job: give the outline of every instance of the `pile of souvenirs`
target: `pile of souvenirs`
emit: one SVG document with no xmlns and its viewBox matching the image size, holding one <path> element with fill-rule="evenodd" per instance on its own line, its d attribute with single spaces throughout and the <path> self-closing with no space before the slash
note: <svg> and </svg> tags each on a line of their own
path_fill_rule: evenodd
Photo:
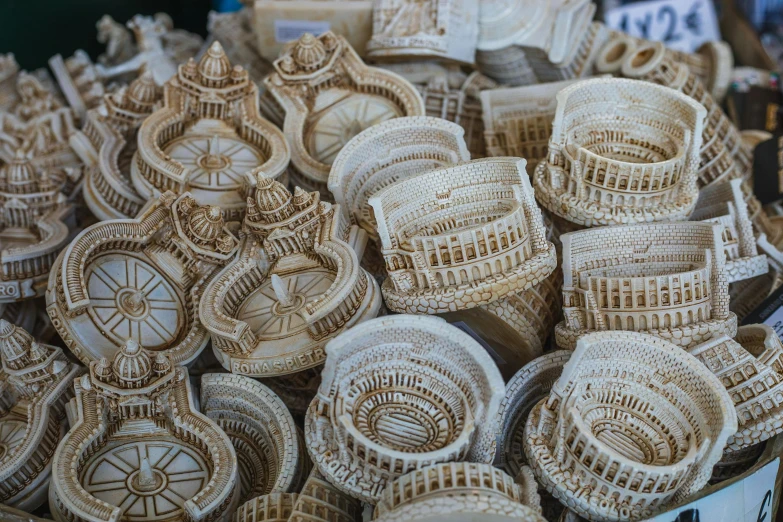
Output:
<svg viewBox="0 0 783 522">
<path fill-rule="evenodd" d="M 10 54 L 0 58 L 0 511 L 12 520 L 35 520 L 30 511 L 63 522 L 200 522 L 489 520 L 494 521 L 639 521 L 685 501 L 704 488 L 753 467 L 770 439 L 783 431 L 783 346 L 771 327 L 739 323 L 783 282 L 783 219 L 764 209 L 752 192 L 753 147 L 764 135 L 739 132 L 720 107 L 733 67 L 727 45 L 716 41 L 689 55 L 615 32 L 595 20 L 590 0 L 376 0 L 364 60 L 341 33 L 302 34 L 269 63 L 259 52 L 250 9 L 211 17 L 208 41 L 174 28 L 168 15 L 136 16 L 124 26 L 106 16 L 97 25 L 107 51 L 95 63 L 83 52 L 50 60 L 51 71 L 22 72 Z"/>
</svg>

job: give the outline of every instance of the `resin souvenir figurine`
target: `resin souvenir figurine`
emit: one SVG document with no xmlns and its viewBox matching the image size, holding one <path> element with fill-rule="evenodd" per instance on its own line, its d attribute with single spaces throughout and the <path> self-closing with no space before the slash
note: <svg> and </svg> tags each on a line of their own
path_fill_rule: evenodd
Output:
<svg viewBox="0 0 783 522">
<path fill-rule="evenodd" d="M 340 150 L 355 136 L 368 127 L 395 117 L 425 115 L 421 97 L 411 84 L 394 73 L 365 65 L 343 37 L 328 32 L 316 37 L 306 32 L 296 43 L 289 46 L 274 63 L 275 71 L 263 81 L 267 91 L 263 97 L 263 103 L 285 120 L 282 127 L 291 149 L 291 173 L 294 184 L 308 191 L 318 190 L 323 200 L 330 197 L 326 186 L 331 165 Z"/>
<path fill-rule="evenodd" d="M 674 90 L 644 82 L 606 78 L 578 82 L 557 92 L 557 107 L 546 161 L 538 164 L 533 177 L 537 200 L 552 213 L 569 222 L 586 227 L 684 219 L 692 212 L 698 196 L 697 178 L 702 132 L 706 110 L 692 99 Z"/>
<path fill-rule="evenodd" d="M 15 104 L 18 98 L 16 91 L 16 80 L 20 69 L 13 53 L 0 54 L 0 111 L 6 111 Z"/>
<path fill-rule="evenodd" d="M 228 521 L 236 508 L 240 493 L 237 458 L 228 436 L 209 418 L 195 410 L 187 371 L 184 367 L 173 365 L 162 352 L 152 356 L 135 341 L 128 340 L 110 362 L 105 358 L 90 363 L 90 372 L 75 382 L 75 410 L 77 418 L 55 452 L 52 483 L 49 493 L 49 507 L 58 522 L 138 521 Z"/>
<path fill-rule="evenodd" d="M 258 89 L 241 66 L 232 67 L 219 42 L 214 42 L 198 63 L 191 59 L 179 68 L 177 73 L 164 87 L 164 105 L 144 120 L 138 131 L 138 148 L 132 160 L 131 179 L 140 196 L 145 200 L 168 190 L 179 193 L 189 190 L 200 203 L 220 206 L 227 221 L 240 220 L 244 214 L 246 183 L 255 183 L 257 173 L 263 172 L 267 178 L 277 178 L 284 173 L 291 155 L 281 131 L 259 115 L 258 108 Z"/>
<path fill-rule="evenodd" d="M 105 52 L 98 56 L 97 62 L 106 67 L 115 66 L 128 60 L 138 53 L 138 48 L 135 43 L 133 34 L 130 29 L 114 20 L 110 15 L 106 14 L 96 23 L 97 37 L 97 41 L 105 46 Z"/>
<path fill-rule="evenodd" d="M 474 60 L 478 30 L 479 0 L 375 0 L 373 10 L 373 34 L 367 45 L 367 56 L 376 60 L 414 58 L 432 58 L 472 64 Z"/>
<path fill-rule="evenodd" d="M 382 301 L 376 281 L 359 266 L 367 235 L 354 226 L 350 226 L 337 205 L 321 202 L 318 192 L 307 193 L 297 186 L 293 195 L 281 184 L 260 175 L 248 200 L 240 254 L 206 285 L 199 307 L 199 319 L 212 334 L 213 349 L 218 360 L 231 372 L 256 377 L 277 377 L 313 368 L 322 364 L 325 358 L 324 345 L 337 334 L 378 314 Z"/>
<path fill-rule="evenodd" d="M 179 197 L 167 192 L 143 210 L 135 220 L 105 220 L 83 231 L 57 259 L 50 274 L 47 295 L 47 312 L 59 334 L 70 350 L 86 365 L 93 360 L 112 357 L 126 339 L 133 339 L 152 351 L 164 354 L 173 364 L 187 364 L 197 357 L 209 340 L 209 333 L 198 318 L 197 309 L 204 287 L 221 267 L 233 257 L 238 247 L 238 241 L 226 226 L 218 206 L 200 206 L 188 192 Z"/>
<path fill-rule="evenodd" d="M 268 388 L 254 380 L 239 375 L 223 374 L 204 374 L 200 382 L 201 392 L 200 409 L 228 435 L 236 451 L 238 462 L 238 476 L 240 491 L 240 505 L 250 499 L 271 493 L 286 493 L 299 486 L 300 481 L 305 479 L 301 475 L 309 462 L 303 445 L 300 441 L 294 421 L 283 402 Z"/>
<path fill-rule="evenodd" d="M 413 471 L 389 483 L 374 510 L 373 522 L 419 522 L 433 518 L 457 520 L 490 520 L 498 522 L 547 522 L 540 514 L 540 506 L 528 504 L 521 487 L 502 471 L 489 465 L 465 462 L 436 464 Z"/>
<path fill-rule="evenodd" d="M 706 367 L 679 347 L 655 337 L 634 332 L 600 332 L 584 336 L 547 397 L 534 406 L 527 420 L 524 435 L 524 448 L 528 461 L 542 486 L 570 509 L 592 520 L 613 522 L 646 519 L 669 504 L 681 501 L 705 486 L 728 438 L 736 431 L 737 421 L 731 399 L 721 383 Z"/>
<path fill-rule="evenodd" d="M 502 377 L 491 357 L 472 337 L 441 319 L 427 316 L 395 315 L 369 321 L 353 328 L 334 339 L 326 347 L 327 357 L 320 388 L 305 417 L 305 437 L 308 449 L 317 469 L 337 488 L 362 501 L 375 503 L 382 499 L 382 490 L 395 478 L 426 465 L 455 461 L 489 463 L 494 459 L 499 406 L 504 390 Z"/>
<path fill-rule="evenodd" d="M 79 367 L 70 363 L 60 348 L 36 342 L 30 334 L 0 318 L 0 354 L 3 372 L 0 376 L 0 503 L 28 511 L 34 510 L 46 501 L 52 469 L 52 458 L 56 446 L 67 430 L 66 413 L 66 404 L 73 395 L 73 381 L 80 373 Z"/>
<path fill-rule="evenodd" d="M 728 283 L 722 237 L 724 229 L 720 224 L 692 222 L 673 222 L 596 228 L 562 235 L 563 297 L 564 320 L 554 328 L 558 347 L 573 350 L 580 336 L 593 331 L 626 330 L 652 334 L 682 347 L 690 347 L 723 335 L 734 336 L 737 328 L 737 318 L 729 309 Z"/>
<path fill-rule="evenodd" d="M 261 83 L 265 77 L 273 71 L 272 63 L 260 55 L 252 25 L 252 13 L 250 8 L 244 8 L 234 12 L 219 13 L 214 11 L 209 12 L 208 25 L 209 34 L 211 39 L 220 42 L 230 62 L 236 65 L 240 65 L 247 70 L 252 81 L 256 83 Z"/>
<path fill-rule="evenodd" d="M 478 71 L 502 85 L 509 86 L 524 86 L 538 83 L 535 73 L 530 65 L 522 48 L 515 46 L 510 46 L 496 51 L 477 49 L 475 60 Z"/>
</svg>

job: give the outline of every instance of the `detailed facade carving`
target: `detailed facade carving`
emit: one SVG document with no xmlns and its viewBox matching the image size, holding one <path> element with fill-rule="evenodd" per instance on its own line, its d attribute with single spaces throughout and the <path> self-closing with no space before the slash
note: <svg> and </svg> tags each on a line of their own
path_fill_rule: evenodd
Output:
<svg viewBox="0 0 783 522">
<path fill-rule="evenodd" d="M 282 175 L 287 167 L 290 155 L 283 133 L 259 114 L 258 107 L 258 89 L 241 66 L 232 66 L 219 43 L 215 41 L 198 63 L 192 59 L 180 66 L 176 75 L 165 85 L 164 106 L 145 119 L 138 131 L 138 148 L 132 160 L 131 179 L 140 196 L 145 200 L 168 190 L 178 193 L 189 191 L 202 203 L 220 206 L 227 220 L 241 220 L 245 207 L 246 184 L 255 184 L 257 172 L 273 179 Z"/>
<path fill-rule="evenodd" d="M 489 463 L 494 458 L 499 404 L 503 395 L 503 380 L 491 357 L 472 337 L 438 318 L 422 316 L 395 315 L 366 322 L 342 334 L 327 345 L 327 358 L 318 395 L 309 408 L 305 420 L 305 436 L 308 449 L 317 469 L 339 489 L 358 499 L 373 503 L 380 500 L 383 489 L 391 480 L 425 465 L 454 461 Z M 354 393 L 358 386 L 364 391 L 359 394 Z"/>
<path fill-rule="evenodd" d="M 58 522 L 136 521 L 163 520 L 225 521 L 230 519 L 239 499 L 237 458 L 228 436 L 211 420 L 195 410 L 187 370 L 174 364 L 162 353 L 152 356 L 135 341 L 128 340 L 110 362 L 105 358 L 90 362 L 90 373 L 77 380 L 75 384 L 77 418 L 60 444 L 54 457 L 52 485 L 50 489 L 50 509 Z"/>
<path fill-rule="evenodd" d="M 284 118 L 283 129 L 291 149 L 291 173 L 294 183 L 306 190 L 318 190 L 324 200 L 330 197 L 326 186 L 331 165 L 339 152 L 352 138 L 368 127 L 389 119 L 402 116 L 422 116 L 425 112 L 421 97 L 411 84 L 394 73 L 365 65 L 343 37 L 328 32 L 316 37 L 307 32 L 274 62 L 275 71 L 265 79 L 265 103 Z"/>
<path fill-rule="evenodd" d="M 596 520 L 620 521 L 645 519 L 668 504 L 685 499 L 706 485 L 728 439 L 736 431 L 737 421 L 730 396 L 709 370 L 679 347 L 655 337 L 632 332 L 601 332 L 584 336 L 547 397 L 534 406 L 526 423 L 524 446 L 528 460 L 541 485 L 577 514 Z"/>
<path fill-rule="evenodd" d="M 213 348 L 218 359 L 230 372 L 259 377 L 272 377 L 294 373 L 318 366 L 325 361 L 324 344 L 337 334 L 378 314 L 381 302 L 380 292 L 374 279 L 359 266 L 367 235 L 354 226 L 349 226 L 338 205 L 321 202 L 318 192 L 308 193 L 297 187 L 293 195 L 282 185 L 259 174 L 258 181 L 250 196 L 243 226 L 243 242 L 240 254 L 206 286 L 199 308 L 200 319 L 212 334 Z"/>
<path fill-rule="evenodd" d="M 219 206 L 200 206 L 188 192 L 178 198 L 168 191 L 147 207 L 136 219 L 103 221 L 83 231 L 57 259 L 50 274 L 47 295 L 47 311 L 55 327 L 70 350 L 86 364 L 93 360 L 112 356 L 127 339 L 133 339 L 152 351 L 163 353 L 175 364 L 186 364 L 196 358 L 209 340 L 209 333 L 198 318 L 198 305 L 204 288 L 219 268 L 230 260 L 238 249 L 238 241 L 224 223 Z"/>
<path fill-rule="evenodd" d="M 0 503 L 28 511 L 34 510 L 46 501 L 52 470 L 52 458 L 58 443 L 67 430 L 65 405 L 73 395 L 72 387 L 73 381 L 80 373 L 79 368 L 69 362 L 60 348 L 36 342 L 28 332 L 0 318 L 0 354 L 3 372 L 0 376 Z"/>
<path fill-rule="evenodd" d="M 490 158 L 439 169 L 397 183 L 372 196 L 369 201 L 374 210 L 382 250 L 389 275 L 382 287 L 386 304 L 393 311 L 408 313 L 438 313 L 470 308 L 491 303 L 514 293 L 519 293 L 541 282 L 552 273 L 556 264 L 554 244 L 548 243 L 540 211 L 535 203 L 532 188 L 524 171 L 525 161 L 518 158 Z"/>
<path fill-rule="evenodd" d="M 694 209 L 698 195 L 697 176 L 705 109 L 685 95 L 665 87 L 628 80 L 602 78 L 579 82 L 558 92 L 556 113 L 552 126 L 547 161 L 539 163 L 533 177 L 537 198 L 544 207 L 562 218 L 582 226 L 594 226 L 683 219 Z"/>
<path fill-rule="evenodd" d="M 367 54 L 372 59 L 431 58 L 444 59 L 473 64 L 478 33 L 479 0 L 376 0 L 373 9 L 373 36 L 367 43 Z"/>
</svg>

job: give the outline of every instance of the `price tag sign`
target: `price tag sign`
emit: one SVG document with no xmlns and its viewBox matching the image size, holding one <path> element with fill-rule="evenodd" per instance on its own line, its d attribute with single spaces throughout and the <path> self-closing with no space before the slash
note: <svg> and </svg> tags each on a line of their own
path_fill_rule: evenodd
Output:
<svg viewBox="0 0 783 522">
<path fill-rule="evenodd" d="M 636 37 L 663 42 L 669 47 L 681 51 L 692 52 L 705 42 L 721 39 L 715 10 L 711 0 L 656 0 L 638 2 L 618 7 L 607 12 L 605 16 L 607 25 Z"/>
<path fill-rule="evenodd" d="M 676 509 L 656 516 L 647 522 L 773 522 L 772 511 L 775 482 L 780 462 L 779 457 L 764 466 L 748 477 L 712 494 Z"/>
</svg>

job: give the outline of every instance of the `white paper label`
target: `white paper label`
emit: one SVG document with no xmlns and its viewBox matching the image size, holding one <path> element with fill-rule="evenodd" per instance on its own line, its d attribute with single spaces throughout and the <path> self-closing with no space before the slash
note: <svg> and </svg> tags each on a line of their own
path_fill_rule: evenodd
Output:
<svg viewBox="0 0 783 522">
<path fill-rule="evenodd" d="M 781 340 L 783 340 L 783 308 L 778 308 L 775 312 L 771 314 L 768 318 L 763 321 L 763 324 L 770 326 L 776 333 Z"/>
<path fill-rule="evenodd" d="M 775 494 L 774 485 L 781 459 L 777 458 L 748 477 L 712 494 L 674 510 L 658 515 L 647 522 L 772 522 L 772 507 Z"/>
<path fill-rule="evenodd" d="M 299 39 L 305 33 L 311 33 L 316 36 L 318 36 L 330 30 L 330 23 L 326 21 L 294 20 L 289 20 L 279 19 L 275 21 L 275 38 L 278 43 L 285 43 Z"/>
<path fill-rule="evenodd" d="M 669 47 L 678 50 L 689 52 L 695 51 L 700 45 L 708 41 L 721 40 L 716 14 L 711 0 L 655 0 L 653 1 L 644 1 L 618 7 L 607 12 L 605 17 L 607 25 L 636 37 L 663 42 Z"/>
</svg>

